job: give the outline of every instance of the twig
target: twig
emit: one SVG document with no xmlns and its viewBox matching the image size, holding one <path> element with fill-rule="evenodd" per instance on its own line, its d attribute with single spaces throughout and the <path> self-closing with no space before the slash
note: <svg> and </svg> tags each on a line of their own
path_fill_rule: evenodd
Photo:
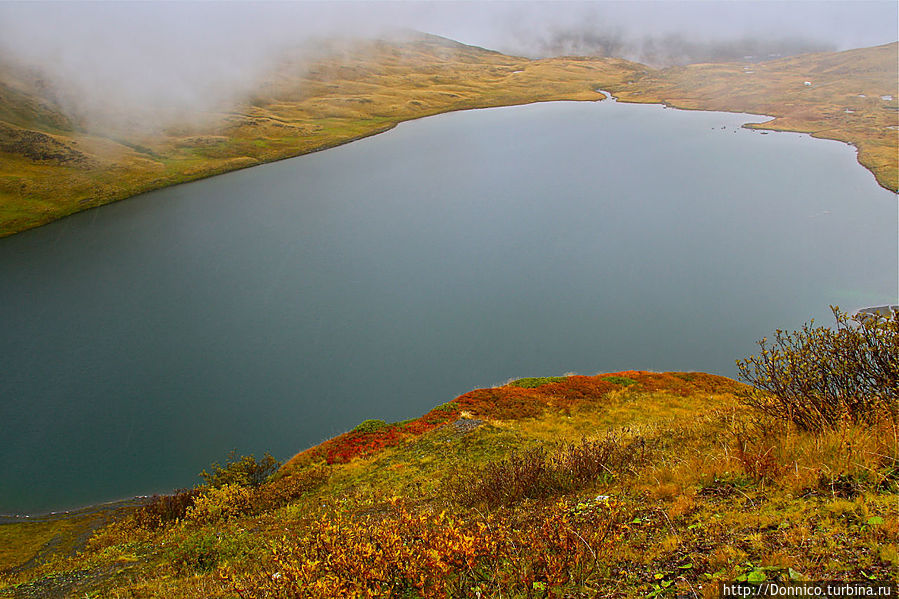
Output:
<svg viewBox="0 0 899 599">
<path fill-rule="evenodd" d="M 593 560 L 597 560 L 597 558 L 596 554 L 592 548 L 582 536 L 573 528 L 572 527 L 572 532 L 581 540 L 590 551 L 593 556 Z"/>
</svg>

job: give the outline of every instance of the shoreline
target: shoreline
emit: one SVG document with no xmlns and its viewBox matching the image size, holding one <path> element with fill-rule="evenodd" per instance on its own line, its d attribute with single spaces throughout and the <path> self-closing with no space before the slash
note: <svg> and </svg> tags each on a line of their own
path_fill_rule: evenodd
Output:
<svg viewBox="0 0 899 599">
<path fill-rule="evenodd" d="M 138 197 L 151 192 L 255 167 L 300 157 L 335 148 L 391 131 L 401 124 L 441 115 L 465 111 L 512 107 L 554 102 L 600 102 L 610 99 L 615 103 L 637 105 L 655 105 L 677 110 L 755 116 L 768 120 L 743 123 L 742 128 L 763 133 L 782 132 L 802 134 L 814 139 L 835 141 L 854 148 L 856 164 L 871 173 L 877 186 L 899 195 L 899 191 L 890 187 L 878 177 L 878 172 L 862 163 L 859 143 L 825 136 L 816 131 L 805 131 L 794 128 L 768 127 L 782 117 L 772 114 L 749 112 L 737 109 L 711 109 L 681 106 L 663 99 L 658 101 L 640 101 L 621 97 L 608 89 L 594 88 L 591 92 L 600 95 L 595 98 L 541 98 L 471 106 L 453 107 L 425 114 L 389 121 L 366 132 L 343 139 L 326 141 L 322 145 L 272 158 L 257 158 L 250 156 L 236 159 L 236 163 L 220 165 L 205 172 L 188 174 L 183 180 L 152 182 L 120 197 L 116 197 L 95 205 L 88 205 L 98 199 L 81 200 L 83 207 L 43 222 L 32 224 L 6 232 L 0 232 L 0 239 L 35 229 L 75 214 L 101 208 L 106 205 Z"/>
<path fill-rule="evenodd" d="M 788 131 L 838 141 L 856 148 L 856 162 L 873 174 L 877 185 L 894 193 L 899 192 L 899 167 L 896 163 L 898 101 L 882 94 L 894 85 L 896 43 L 839 52 L 804 55 L 761 63 L 750 81 L 737 63 L 692 64 L 679 69 L 657 69 L 622 59 L 568 56 L 534 60 L 509 56 L 460 43 L 451 74 L 434 82 L 420 80 L 434 62 L 444 60 L 426 40 L 417 42 L 422 58 L 402 64 L 399 74 L 378 69 L 378 56 L 355 57 L 353 64 L 373 70 L 361 80 L 350 78 L 348 85 L 363 82 L 372 88 L 357 97 L 337 82 L 306 97 L 292 98 L 281 103 L 238 106 L 226 113 L 207 115 L 223 122 L 188 133 L 164 133 L 136 144 L 102 132 L 44 131 L 20 124 L 3 125 L 11 134 L 30 141 L 24 148 L 46 153 L 61 146 L 81 161 L 30 162 L 28 153 L 7 153 L 0 174 L 10 181 L 0 193 L 5 198 L 0 238 L 36 228 L 72 214 L 172 186 L 329 149 L 389 131 L 401 123 L 452 112 L 560 101 L 601 101 L 610 96 L 615 103 L 655 104 L 680 110 L 756 115 L 768 120 L 742 126 L 755 131 Z M 848 71 L 848 75 L 819 74 L 813 84 L 801 82 L 823 65 Z M 860 69 L 868 75 L 855 77 L 851 69 Z M 413 87 L 403 77 L 419 78 Z"/>
<path fill-rule="evenodd" d="M 149 502 L 152 496 L 139 495 L 137 496 L 92 504 L 66 510 L 57 510 L 46 512 L 40 512 L 27 514 L 23 513 L 10 514 L 6 513 L 0 513 L 0 526 L 27 523 L 43 523 L 110 512 L 125 508 L 139 507 Z"/>
<path fill-rule="evenodd" d="M 742 124 L 741 128 L 766 134 L 771 133 L 793 133 L 807 136 L 812 139 L 819 140 L 833 141 L 851 147 L 854 151 L 856 163 L 871 174 L 874 178 L 876 185 L 897 195 L 899 200 L 899 190 L 891 188 L 879 179 L 875 171 L 862 163 L 860 157 L 860 151 L 857 143 L 818 135 L 814 132 L 803 131 L 795 129 L 783 128 L 770 128 L 764 126 L 776 122 L 779 117 L 775 115 L 734 110 L 709 109 L 678 106 L 663 100 L 656 102 L 644 102 L 632 100 L 622 99 L 607 90 L 597 89 L 596 91 L 610 97 L 614 103 L 637 105 L 654 105 L 675 110 L 756 116 L 767 120 L 756 123 L 750 122 Z"/>
<path fill-rule="evenodd" d="M 91 205 L 96 199 L 81 200 L 82 207 L 49 220 L 7 232 L 0 231 L 0 239 L 43 227 L 76 214 L 85 213 L 119 202 L 136 198 L 155 191 L 199 181 L 247 169 L 301 157 L 336 148 L 388 132 L 405 123 L 457 112 L 504 108 L 554 102 L 601 102 L 605 97 L 579 99 L 573 98 L 556 98 L 534 99 L 507 103 L 487 104 L 479 106 L 454 107 L 429 114 L 418 115 L 386 123 L 367 132 L 344 139 L 332 140 L 297 153 L 265 159 L 261 159 L 248 156 L 236 159 L 239 163 L 216 167 L 207 172 L 191 174 L 182 180 L 165 182 L 154 182 L 139 188 L 133 193 Z"/>
</svg>

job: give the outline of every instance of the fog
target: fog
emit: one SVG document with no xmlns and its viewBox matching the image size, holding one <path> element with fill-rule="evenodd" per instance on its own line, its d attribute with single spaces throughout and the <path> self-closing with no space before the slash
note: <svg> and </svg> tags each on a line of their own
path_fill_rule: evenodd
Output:
<svg viewBox="0 0 899 599">
<path fill-rule="evenodd" d="M 40 75 L 62 109 L 85 123 L 113 113 L 127 114 L 134 123 L 163 123 L 186 112 L 223 109 L 248 93 L 281 53 L 291 48 L 313 45 L 315 39 L 337 35 L 353 37 L 383 37 L 400 30 L 414 29 L 513 54 L 534 57 L 570 54 L 618 56 L 659 66 L 711 60 L 755 60 L 809 51 L 835 50 L 886 43 L 897 40 L 897 2 L 688 2 L 658 1 L 654 2 L 337 2 L 51 3 L 0 3 L 0 51 L 5 60 L 27 65 Z"/>
<path fill-rule="evenodd" d="M 754 59 L 767 58 L 772 54 L 800 53 L 805 51 L 838 50 L 889 43 L 899 38 L 897 4 L 890 2 L 743 2 L 612 1 L 587 3 L 564 2 L 513 4 L 519 8 L 517 17 L 482 33 L 497 49 L 533 56 L 568 54 L 589 54 L 612 55 L 661 66 L 708 60 L 738 60 L 750 55 Z M 460 39 L 466 36 L 465 27 L 460 27 L 457 34 Z"/>
</svg>

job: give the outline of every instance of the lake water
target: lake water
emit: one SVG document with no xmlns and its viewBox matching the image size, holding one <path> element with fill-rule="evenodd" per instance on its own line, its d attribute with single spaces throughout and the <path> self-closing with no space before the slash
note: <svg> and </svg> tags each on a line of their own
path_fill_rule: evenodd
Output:
<svg viewBox="0 0 899 599">
<path fill-rule="evenodd" d="M 828 303 L 850 308 L 895 302 L 897 290 L 897 200 L 857 164 L 852 147 L 796 134 L 762 134 L 737 127 L 764 118 L 606 103 L 558 103 L 454 113 L 403 124 L 391 132 L 319 153 L 175 187 L 90 211 L 0 241 L 0 512 L 40 511 L 193 485 L 197 472 L 235 447 L 241 454 L 269 450 L 282 459 L 371 417 L 392 421 L 416 416 L 473 388 L 500 384 L 513 377 L 605 372 L 625 369 L 698 370 L 735 376 L 734 360 L 753 352 L 756 340 L 778 328 L 796 328 L 811 317 L 830 323 Z"/>
</svg>

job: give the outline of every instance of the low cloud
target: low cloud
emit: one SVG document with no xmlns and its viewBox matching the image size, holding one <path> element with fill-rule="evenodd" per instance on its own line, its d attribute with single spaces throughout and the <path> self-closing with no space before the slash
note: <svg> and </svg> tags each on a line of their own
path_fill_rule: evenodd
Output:
<svg viewBox="0 0 899 599">
<path fill-rule="evenodd" d="M 878 44 L 896 40 L 896 4 L 892 2 L 432 2 L 163 3 L 0 3 L 0 53 L 38 73 L 63 111 L 86 126 L 121 125 L 151 129 L 200 112 L 226 109 L 247 96 L 285 52 L 298 53 L 315 46 L 315 39 L 336 35 L 348 37 L 381 37 L 402 29 L 415 29 L 518 55 L 537 57 L 574 54 L 623 57 L 659 66 L 699 61 L 738 60 Z"/>
</svg>

